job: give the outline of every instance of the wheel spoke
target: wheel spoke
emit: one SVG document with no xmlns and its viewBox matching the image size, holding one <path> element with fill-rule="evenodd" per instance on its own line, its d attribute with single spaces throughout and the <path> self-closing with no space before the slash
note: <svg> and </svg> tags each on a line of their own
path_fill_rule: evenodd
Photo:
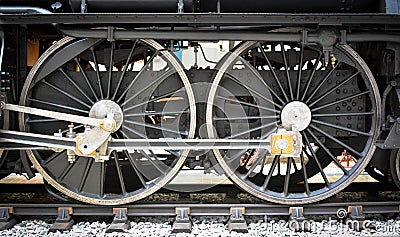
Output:
<svg viewBox="0 0 400 237">
<path fill-rule="evenodd" d="M 323 125 L 325 126 L 334 128 L 339 129 L 345 131 L 346 131 L 357 134 L 364 136 L 372 136 L 372 134 L 356 130 L 341 126 L 333 124 L 327 122 L 319 121 L 321 120 L 312 119 L 311 122 L 312 122 Z"/>
<path fill-rule="evenodd" d="M 243 153 L 247 151 L 247 149 L 241 149 L 243 150 L 239 150 L 234 156 L 227 157 L 228 161 L 229 164 L 230 162 L 230 165 L 233 161 L 242 156 Z M 275 131 L 276 131 L 275 127 L 274 129 L 272 129 L 260 137 L 259 139 L 265 139 L 271 134 Z"/>
<path fill-rule="evenodd" d="M 169 76 L 172 75 L 169 73 L 173 73 L 171 71 L 167 71 L 164 73 L 159 77 L 148 84 L 133 95 L 129 96 L 130 98 L 126 100 L 122 103 L 121 102 L 121 107 L 125 106 L 126 104 L 130 102 L 134 99 L 136 99 L 138 95 L 139 95 L 151 87 L 158 83 L 160 83 Z"/>
<path fill-rule="evenodd" d="M 280 156 L 275 154 L 274 159 L 271 165 L 271 168 L 270 168 L 265 180 L 264 181 L 262 188 L 264 190 L 266 190 L 271 178 L 273 173 L 280 161 Z"/>
<path fill-rule="evenodd" d="M 101 170 L 100 175 L 100 184 L 99 195 L 100 197 L 104 197 L 105 193 L 104 192 L 104 187 L 106 175 L 106 167 L 104 162 L 101 162 L 100 169 Z"/>
<path fill-rule="evenodd" d="M 322 95 L 317 99 L 310 104 L 309 103 L 309 107 L 311 107 L 318 103 L 320 101 L 325 98 L 337 89 L 342 86 L 346 83 L 348 82 L 356 76 L 360 74 L 360 73 L 361 72 L 357 71 L 341 82 L 335 86 L 331 88 Z"/>
<path fill-rule="evenodd" d="M 44 80 L 42 80 L 42 84 L 43 83 L 47 85 L 55 90 L 56 90 L 62 94 L 73 100 L 90 109 L 92 107 L 81 100 L 70 94 L 57 87 L 50 83 Z"/>
<path fill-rule="evenodd" d="M 141 150 L 138 151 L 155 167 L 161 174 L 165 174 L 165 170 L 156 163 L 159 162 L 154 153 L 150 150 L 149 151 L 153 156 L 155 160 L 156 158 L 156 161 L 153 160 L 145 151 Z"/>
<path fill-rule="evenodd" d="M 35 102 L 39 103 L 56 107 L 71 110 L 77 112 L 83 113 L 84 114 L 88 114 L 89 112 L 89 110 L 83 110 L 68 106 L 58 104 L 41 100 L 30 98 L 28 98 L 28 101 Z"/>
<path fill-rule="evenodd" d="M 304 157 L 303 153 L 300 153 L 300 157 L 301 163 L 303 174 L 304 180 L 304 184 L 306 192 L 306 193 L 309 197 L 310 193 L 310 189 L 309 187 L 308 180 L 307 169 L 305 165 Z"/>
<path fill-rule="evenodd" d="M 79 58 L 75 58 L 75 61 L 78 66 L 80 70 L 78 71 L 80 71 L 88 86 L 96 100 L 97 101 L 99 100 L 92 85 L 89 80 L 86 73 L 85 73 L 84 69 L 80 63 L 78 59 Z"/>
<path fill-rule="evenodd" d="M 146 63 L 141 69 L 138 73 L 130 83 L 128 86 L 122 93 L 115 101 L 118 103 L 120 103 L 123 98 L 140 77 L 143 72 L 147 69 L 149 65 L 153 60 L 159 53 L 159 51 L 156 51 Z"/>
<path fill-rule="evenodd" d="M 366 90 L 368 91 L 361 92 L 344 98 L 327 103 L 315 108 L 312 108 L 311 111 L 314 112 L 330 106 L 340 103 L 345 102 L 347 100 L 351 100 L 349 99 L 355 98 L 359 96 L 362 96 L 370 93 L 370 90 Z"/>
<path fill-rule="evenodd" d="M 284 185 L 284 194 L 286 198 L 288 196 L 289 188 L 290 176 L 290 172 L 292 161 L 292 157 L 287 157 L 287 165 L 285 178 Z"/>
<path fill-rule="evenodd" d="M 315 153 L 315 152 L 310 144 L 306 134 L 303 131 L 302 135 L 306 144 L 306 148 L 307 146 L 311 153 L 311 156 L 314 160 L 315 161 L 322 176 L 327 187 L 330 187 L 330 184 L 325 173 L 324 172 L 322 167 Z"/>
<path fill-rule="evenodd" d="M 249 169 L 247 170 L 245 175 L 241 178 L 246 179 L 249 177 L 249 176 L 254 170 L 257 166 L 263 159 L 261 156 L 258 156 L 255 161 L 251 164 Z"/>
<path fill-rule="evenodd" d="M 191 112 L 189 110 L 185 110 L 183 111 L 176 111 L 162 112 L 164 111 L 158 112 L 148 112 L 140 113 L 124 114 L 125 119 L 126 118 L 131 117 L 145 116 L 158 115 L 174 115 L 187 114 Z"/>
<path fill-rule="evenodd" d="M 84 92 L 83 91 L 69 75 L 61 68 L 59 68 L 59 70 L 63 75 L 77 90 L 92 104 L 96 103 L 95 102 L 87 96 L 88 95 Z"/>
<path fill-rule="evenodd" d="M 147 188 L 146 182 L 143 177 L 141 173 L 135 163 L 135 161 L 134 161 L 132 156 L 125 150 L 124 152 L 126 156 L 127 156 L 130 163 L 135 172 L 139 179 L 141 183 L 144 188 Z"/>
<path fill-rule="evenodd" d="M 132 128 L 125 125 L 122 125 L 123 129 L 125 129 L 137 135 L 142 138 L 146 139 L 147 137 L 136 130 Z M 129 138 L 129 136 L 128 136 L 122 131 L 121 131 L 125 137 Z"/>
<path fill-rule="evenodd" d="M 353 148 L 343 142 L 342 142 L 329 134 L 320 129 L 315 126 L 311 124 L 310 123 L 310 127 L 327 137 L 336 143 L 340 145 L 353 153 L 359 157 L 362 157 L 361 153 L 357 151 Z"/>
<path fill-rule="evenodd" d="M 143 105 L 154 102 L 167 97 L 177 93 L 182 89 L 179 89 L 168 93 L 151 99 L 137 104 L 135 104 L 129 107 L 124 107 L 124 113 L 126 113 L 126 111 L 128 111 Z M 125 114 L 127 115 L 129 115 L 130 114 Z"/>
<path fill-rule="evenodd" d="M 65 154 L 66 152 L 67 151 L 64 151 L 60 152 L 55 152 L 49 157 L 45 160 L 44 160 L 42 164 L 45 166 L 46 166 L 52 161 L 58 157 L 62 154 Z"/>
<path fill-rule="evenodd" d="M 241 117 L 231 117 L 227 118 L 223 117 L 223 118 L 218 117 L 214 117 L 213 119 L 214 121 L 218 121 L 235 120 L 245 120 L 262 119 L 278 119 L 279 117 L 280 116 L 272 115 L 270 116 L 255 116 Z"/>
<path fill-rule="evenodd" d="M 132 58 L 133 53 L 136 46 L 137 40 L 135 40 L 132 47 L 130 52 L 128 56 L 124 66 L 117 85 L 113 95 L 111 99 L 111 100 L 115 100 L 116 96 L 124 78 L 129 64 Z"/>
<path fill-rule="evenodd" d="M 250 103 L 233 99 L 226 97 L 218 95 L 217 94 L 217 98 L 232 102 L 233 102 L 244 105 L 260 109 L 268 111 L 278 113 L 279 115 L 280 111 L 266 107 L 255 104 Z"/>
<path fill-rule="evenodd" d="M 343 166 L 329 150 L 315 135 L 310 129 L 307 129 L 306 132 L 307 132 L 311 135 L 314 140 L 318 145 L 320 147 L 321 147 L 332 160 L 336 165 L 339 168 L 343 171 L 345 175 L 346 175 L 350 174 L 348 172 Z"/>
<path fill-rule="evenodd" d="M 62 173 L 59 177 L 60 181 L 63 181 L 64 179 L 68 174 L 74 165 L 75 164 L 77 163 L 68 163 L 67 167 L 64 169 Z"/>
<path fill-rule="evenodd" d="M 299 170 L 294 159 L 293 159 L 292 163 L 293 167 L 295 170 L 295 171 L 299 171 Z"/>
<path fill-rule="evenodd" d="M 302 73 L 303 64 L 304 52 L 304 47 L 305 47 L 303 43 L 301 46 L 300 59 L 298 71 L 297 86 L 296 98 L 298 101 L 300 94 L 300 89 Z"/>
<path fill-rule="evenodd" d="M 85 166 L 85 169 L 78 188 L 79 192 L 82 192 L 84 186 L 86 182 L 88 175 L 93 163 L 93 158 L 87 158 L 87 162 Z"/>
<path fill-rule="evenodd" d="M 304 90 L 302 94 L 301 101 L 304 101 L 306 94 L 307 94 L 310 87 L 311 82 L 314 77 L 316 70 L 321 60 L 322 56 L 321 52 L 319 52 L 318 58 L 316 60 L 314 64 L 311 72 L 309 76 L 305 85 Z"/>
<path fill-rule="evenodd" d="M 118 177 L 120 184 L 121 190 L 123 195 L 126 195 L 126 189 L 124 180 L 120 165 L 118 160 L 118 158 L 119 160 L 118 155 L 116 151 L 112 152 L 114 153 L 114 158 L 115 164 L 117 171 Z"/>
<path fill-rule="evenodd" d="M 339 62 L 334 65 L 324 77 L 319 81 L 317 85 L 308 98 L 305 102 L 307 104 L 309 103 L 311 99 L 312 99 L 322 86 L 325 82 L 332 74 L 335 70 L 340 64 L 340 62 Z"/>
<path fill-rule="evenodd" d="M 260 130 L 264 128 L 265 128 L 276 125 L 277 121 L 276 123 L 275 121 L 264 125 L 259 126 L 252 129 L 247 130 L 234 135 L 232 135 L 228 137 L 227 138 L 227 139 L 231 139 L 242 136 L 243 135 L 248 134 L 255 131 Z"/>
<path fill-rule="evenodd" d="M 150 124 L 146 123 L 137 122 L 130 120 L 125 120 L 126 122 L 127 123 L 135 125 L 144 126 L 142 127 L 147 127 L 163 131 L 172 133 L 181 135 L 186 136 L 188 135 L 187 132 L 183 132 L 177 131 L 171 129 L 165 128 Z"/>
<path fill-rule="evenodd" d="M 104 99 L 103 88 L 102 89 L 102 84 L 100 76 L 100 72 L 99 70 L 97 58 L 93 47 L 91 49 L 92 57 L 94 62 L 96 74 L 97 79 L 99 86 L 99 88 L 101 99 Z"/>
<path fill-rule="evenodd" d="M 261 93 L 249 87 L 248 87 L 232 76 L 228 74 L 225 74 L 227 77 L 236 83 L 241 86 L 244 86 L 246 89 L 247 90 L 257 95 L 268 102 L 280 109 L 282 108 L 282 106 L 278 104 Z M 285 104 L 277 94 L 268 86 L 262 78 L 259 78 L 259 79 L 267 89 L 272 94 L 283 104 Z"/>
<path fill-rule="evenodd" d="M 262 173 L 265 167 L 266 160 L 266 156 L 267 152 L 264 154 L 263 155 L 263 159 L 261 164 L 260 173 Z"/>
<path fill-rule="evenodd" d="M 349 113 L 345 113 L 329 114 L 331 113 L 327 114 L 313 114 L 312 117 L 330 117 L 347 116 L 363 116 L 374 115 L 375 113 L 371 111 L 369 112 Z"/>
<path fill-rule="evenodd" d="M 289 100 L 284 90 L 282 85 L 279 80 L 274 69 L 273 68 L 271 63 L 268 57 L 264 51 L 263 48 L 260 43 L 258 43 L 258 47 L 263 55 L 263 56 L 265 59 L 271 72 L 272 73 L 275 80 L 275 81 L 280 89 L 284 97 L 286 102 L 290 101 Z"/>
<path fill-rule="evenodd" d="M 292 88 L 290 76 L 288 68 L 288 64 L 285 51 L 283 42 L 281 42 L 280 45 L 281 45 L 282 57 L 284 62 L 285 68 L 286 77 L 289 89 L 291 101 L 292 100 L 294 99 L 293 90 Z"/>
<path fill-rule="evenodd" d="M 108 70 L 109 68 L 108 79 L 107 94 L 106 98 L 109 99 L 110 99 L 111 88 L 112 84 L 112 76 L 114 61 L 114 55 L 115 41 L 112 41 L 111 43 L 109 65 Z"/>
</svg>

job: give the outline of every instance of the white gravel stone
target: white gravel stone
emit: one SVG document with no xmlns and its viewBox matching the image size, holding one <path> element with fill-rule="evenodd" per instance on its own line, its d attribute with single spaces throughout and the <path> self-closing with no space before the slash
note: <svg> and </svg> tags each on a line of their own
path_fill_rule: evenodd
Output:
<svg viewBox="0 0 400 237">
<path fill-rule="evenodd" d="M 135 237 L 201 237 L 241 237 L 260 236 L 287 237 L 291 236 L 306 237 L 320 237 L 331 236 L 335 237 L 354 236 L 400 236 L 400 221 L 391 220 L 386 221 L 373 220 L 369 222 L 376 228 L 366 229 L 359 232 L 353 230 L 343 223 L 332 221 L 328 227 L 326 222 L 317 221 L 313 222 L 314 226 L 311 232 L 296 232 L 290 229 L 287 221 L 281 220 L 277 218 L 248 218 L 248 229 L 249 233 L 238 233 L 234 232 L 230 233 L 227 228 L 225 217 L 196 217 L 192 219 L 193 223 L 193 228 L 192 233 L 187 233 L 171 234 L 171 218 L 160 217 L 152 218 L 135 218 L 131 219 L 131 228 L 125 233 L 105 233 L 106 228 L 111 224 L 103 221 L 77 222 L 70 231 L 51 233 L 47 233 L 51 225 L 51 221 L 46 222 L 42 220 L 29 220 L 23 221 L 9 230 L 0 231 L 0 236 L 9 237 L 13 236 L 30 237 L 42 236 L 59 237 L 81 237 L 85 236 L 92 237 L 102 236 L 107 237 L 120 237 L 124 236 Z"/>
</svg>

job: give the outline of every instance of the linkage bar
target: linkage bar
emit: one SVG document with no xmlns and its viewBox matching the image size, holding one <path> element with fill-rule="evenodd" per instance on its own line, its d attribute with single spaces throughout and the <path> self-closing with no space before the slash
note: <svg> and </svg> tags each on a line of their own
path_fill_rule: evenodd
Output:
<svg viewBox="0 0 400 237">
<path fill-rule="evenodd" d="M 174 150 L 193 149 L 197 150 L 220 149 L 247 149 L 266 148 L 270 145 L 270 141 L 266 140 L 226 139 L 167 139 L 164 138 L 160 139 L 112 139 L 108 144 L 108 150 L 132 150 L 136 149 L 140 150 L 147 149 L 170 149 Z M 53 148 L 66 149 L 75 150 L 75 138 L 58 137 L 54 136 L 22 132 L 4 130 L 0 130 L 0 149 L 7 150 L 19 150 L 20 148 L 15 144 L 11 145 L 8 143 L 13 143 L 22 144 L 25 149 L 32 149 Z"/>
<path fill-rule="evenodd" d="M 102 124 L 100 123 L 104 120 L 99 119 L 81 116 L 70 114 L 52 111 L 35 108 L 22 106 L 1 102 L 1 109 L 14 111 L 19 112 L 47 117 L 61 120 L 66 121 L 83 124 L 99 127 Z"/>
</svg>

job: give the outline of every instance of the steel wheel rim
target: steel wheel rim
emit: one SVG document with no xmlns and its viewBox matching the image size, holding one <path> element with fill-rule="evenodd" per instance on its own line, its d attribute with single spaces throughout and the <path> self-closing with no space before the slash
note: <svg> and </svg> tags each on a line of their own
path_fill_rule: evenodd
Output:
<svg viewBox="0 0 400 237">
<path fill-rule="evenodd" d="M 35 167 L 52 186 L 71 197 L 84 202 L 103 205 L 114 205 L 127 203 L 136 201 L 145 197 L 155 192 L 169 182 L 177 173 L 184 162 L 189 150 L 182 150 L 179 158 L 175 162 L 167 174 L 150 187 L 144 187 L 145 190 L 120 198 L 114 198 L 110 196 L 106 199 L 102 198 L 94 198 L 94 197 L 75 192 L 71 188 L 57 182 L 54 177 L 45 170 L 35 156 L 34 152 L 30 151 L 27 152 L 30 159 Z M 152 40 L 141 40 L 141 42 L 149 47 L 152 47 L 163 56 L 172 64 L 179 79 L 183 84 L 185 92 L 186 90 L 190 112 L 189 116 L 190 122 L 187 137 L 191 139 L 194 135 L 195 123 L 195 106 L 193 93 L 191 89 L 189 81 L 181 65 L 177 60 L 175 56 L 167 51 L 158 43 Z M 69 37 L 65 37 L 50 47 L 39 59 L 30 72 L 24 85 L 20 102 L 21 106 L 25 104 L 30 85 L 35 78 L 38 70 L 39 72 L 42 64 L 47 60 L 48 56 L 65 46 L 74 41 L 76 39 Z M 19 114 L 20 128 L 21 130 L 25 130 L 24 114 Z M 134 47 L 133 45 L 132 50 L 133 52 Z"/>
<path fill-rule="evenodd" d="M 350 46 L 346 45 L 337 45 L 338 49 L 345 53 L 349 57 L 356 62 L 368 79 L 369 85 L 371 90 L 373 107 L 375 106 L 374 115 L 376 119 L 372 121 L 371 128 L 373 135 L 368 140 L 367 144 L 370 144 L 370 148 L 367 150 L 366 155 L 362 158 L 362 162 L 357 162 L 355 168 L 353 168 L 348 176 L 344 176 L 335 182 L 337 185 L 330 186 L 329 188 L 321 189 L 320 192 L 311 192 L 310 195 L 302 195 L 286 196 L 280 193 L 262 190 L 260 186 L 252 184 L 241 179 L 237 174 L 237 172 L 230 167 L 217 149 L 213 150 L 216 157 L 219 163 L 224 170 L 227 176 L 236 184 L 246 191 L 256 196 L 265 200 L 285 204 L 300 204 L 314 202 L 324 199 L 338 192 L 344 188 L 349 184 L 362 172 L 364 168 L 369 162 L 375 150 L 375 146 L 373 142 L 376 140 L 379 127 L 380 109 L 379 110 L 380 102 L 379 92 L 378 90 L 372 74 L 366 64 Z M 216 74 L 209 94 L 206 113 L 207 129 L 209 135 L 216 137 L 212 119 L 213 115 L 213 106 L 217 92 L 217 88 L 220 83 L 229 64 L 232 63 L 236 56 L 244 52 L 258 42 L 244 42 L 235 49 L 230 57 L 226 60 L 221 68 Z"/>
</svg>

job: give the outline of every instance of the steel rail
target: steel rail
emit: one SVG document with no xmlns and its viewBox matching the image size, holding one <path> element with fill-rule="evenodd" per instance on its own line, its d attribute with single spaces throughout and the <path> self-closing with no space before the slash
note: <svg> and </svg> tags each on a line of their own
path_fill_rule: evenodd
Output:
<svg viewBox="0 0 400 237">
<path fill-rule="evenodd" d="M 114 206 L 100 206 L 85 204 L 81 204 L 61 203 L 57 204 L 17 203 L 0 203 L 2 207 L 11 207 L 13 215 L 20 216 L 57 216 L 59 206 L 72 208 L 73 212 L 72 216 L 113 216 L 115 208 L 126 208 L 128 216 L 176 216 L 176 208 L 190 208 L 190 216 L 229 216 L 231 213 L 231 208 L 245 208 L 245 216 L 263 216 L 290 215 L 291 206 L 287 205 L 273 204 L 208 204 L 188 203 L 146 204 L 138 204 Z M 351 206 L 362 206 L 364 214 L 379 214 L 400 213 L 400 201 L 392 202 L 352 202 L 334 203 L 308 204 L 302 206 L 304 215 L 335 215 L 339 209 L 343 209 L 347 210 Z"/>
</svg>

